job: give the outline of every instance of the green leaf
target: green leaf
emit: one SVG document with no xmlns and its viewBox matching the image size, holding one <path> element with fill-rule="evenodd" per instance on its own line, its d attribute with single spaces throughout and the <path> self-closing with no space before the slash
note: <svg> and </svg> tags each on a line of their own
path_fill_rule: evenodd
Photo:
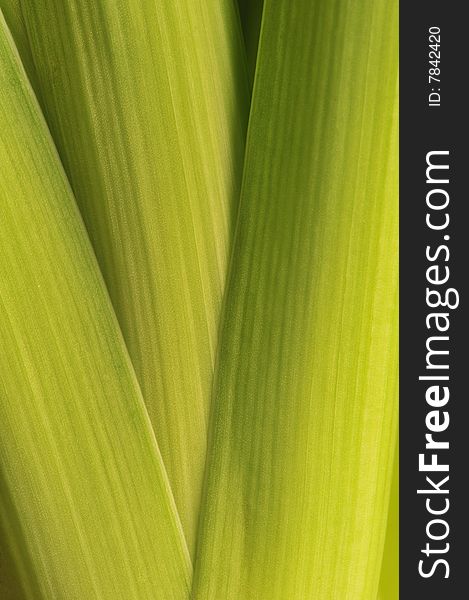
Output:
<svg viewBox="0 0 469 600">
<path fill-rule="evenodd" d="M 32 600 L 71 599 L 180 600 L 188 596 L 191 567 L 182 531 L 160 455 L 130 360 L 78 210 L 48 131 L 0 13 L 0 209 L 0 338 L 2 350 L 0 357 L 0 527 L 27 598 Z"/>
<path fill-rule="evenodd" d="M 396 454 L 394 462 L 388 518 L 381 573 L 379 588 L 378 600 L 399 600 L 399 476 L 398 443 L 396 443 Z"/>
<path fill-rule="evenodd" d="M 194 548 L 205 459 L 210 394 L 220 312 L 233 224 L 239 196 L 248 105 L 248 88 L 240 28 L 232 0 L 216 0 L 200 3 L 187 0 L 176 2 L 148 0 L 99 0 L 22 0 L 22 11 L 36 66 L 39 97 L 96 252 L 134 366 L 165 463 L 190 549 Z"/>
<path fill-rule="evenodd" d="M 249 128 L 239 217 L 229 278 L 213 400 L 213 421 L 192 597 L 202 600 L 253 598 L 260 600 L 359 600 L 376 598 L 381 567 L 397 421 L 397 19 L 396 0 L 352 2 L 348 0 L 269 1 L 265 2 Z"/>
<path fill-rule="evenodd" d="M 37 88 L 37 83 L 35 75 L 34 61 L 32 55 L 23 17 L 21 5 L 21 0 L 0 0 L 0 10 L 3 14 L 3 17 L 7 24 L 15 43 L 16 48 L 20 54 L 23 65 L 33 86 Z"/>
</svg>

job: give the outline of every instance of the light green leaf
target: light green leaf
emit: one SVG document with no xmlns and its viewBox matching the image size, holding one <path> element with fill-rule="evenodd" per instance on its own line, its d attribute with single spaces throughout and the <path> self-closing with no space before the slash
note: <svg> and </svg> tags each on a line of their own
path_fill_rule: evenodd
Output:
<svg viewBox="0 0 469 600">
<path fill-rule="evenodd" d="M 195 565 L 194 598 L 198 600 L 306 600 L 360 600 L 376 598 L 381 567 L 397 421 L 397 9 L 395 0 L 280 1 L 266 0 L 249 127 L 240 211 L 228 286 L 213 401 L 213 417 L 201 527 Z"/>
<path fill-rule="evenodd" d="M 394 465 L 391 488 L 390 503 L 388 511 L 388 518 L 381 574 L 379 588 L 378 600 L 398 600 L 399 596 L 399 466 L 398 453 L 396 448 L 396 455 L 394 461 Z"/>
<path fill-rule="evenodd" d="M 50 136 L 0 12 L 0 322 L 0 527 L 27 598 L 31 600 L 118 600 L 180 600 L 187 598 L 191 571 L 189 557 L 164 468 L 132 366 L 80 216 Z"/>
<path fill-rule="evenodd" d="M 38 90 L 42 105 L 91 238 L 139 380 L 173 490 L 190 549 L 194 548 L 205 457 L 210 393 L 219 321 L 233 223 L 239 196 L 248 105 L 248 88 L 240 28 L 232 0 L 211 0 L 207 2 L 155 0 L 99 0 L 21 0 L 22 11 L 37 70 Z"/>
</svg>

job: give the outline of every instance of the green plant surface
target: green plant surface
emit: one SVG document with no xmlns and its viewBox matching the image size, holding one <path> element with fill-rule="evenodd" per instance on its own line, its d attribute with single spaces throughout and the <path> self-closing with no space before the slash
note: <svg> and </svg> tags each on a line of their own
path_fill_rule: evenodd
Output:
<svg viewBox="0 0 469 600">
<path fill-rule="evenodd" d="M 14 558 L 11 553 L 5 532 L 0 519 L 0 598 L 3 600 L 28 600 L 21 585 L 21 576 L 17 569 Z M 1 476 L 0 477 L 0 494 L 4 493 Z"/>
<path fill-rule="evenodd" d="M 388 518 L 381 574 L 379 588 L 378 600 L 398 600 L 399 596 L 399 462 L 398 453 L 396 450 L 392 480 L 390 502 L 388 513 Z M 399 444 L 396 444 L 397 449 Z"/>
<path fill-rule="evenodd" d="M 346 0 L 265 1 L 249 127 L 240 208 L 226 298 L 213 399 L 213 414 L 201 522 L 195 564 L 193 597 L 198 600 L 305 600 L 360 600 L 376 598 L 381 569 L 397 423 L 397 39 L 397 6 L 393 0 L 353 2 Z"/>
<path fill-rule="evenodd" d="M 397 600 L 398 596 L 397 324 L 398 206 L 398 3 L 394 0 L 234 0 L 99 0 L 0 0 L 0 569 L 0 600 Z"/>
<path fill-rule="evenodd" d="M 252 84 L 255 75 L 258 46 L 261 25 L 264 0 L 238 0 L 239 11 L 242 25 L 245 44 L 249 76 Z"/>
<path fill-rule="evenodd" d="M 31 51 L 23 16 L 21 5 L 21 0 L 0 0 L 0 12 L 3 13 L 3 17 L 13 37 L 16 48 L 20 54 L 23 65 L 28 75 L 29 80 L 36 89 L 37 85 L 33 57 Z"/>
<path fill-rule="evenodd" d="M 107 600 L 180 600 L 187 598 L 191 572 L 189 556 L 168 481 L 142 397 L 125 345 L 81 218 L 48 131 L 4 21 L 0 13 L 0 257 L 0 439 L 0 528 L 26 597 L 31 600 Z"/>
<path fill-rule="evenodd" d="M 82 214 L 108 288 L 142 391 L 170 480 L 191 552 L 195 541 L 206 448 L 210 394 L 221 306 L 233 225 L 239 197 L 249 96 L 241 31 L 232 0 L 212 0 L 208 2 L 137 0 L 92 2 L 80 0 L 21 0 L 22 13 L 34 60 L 36 90 Z"/>
</svg>

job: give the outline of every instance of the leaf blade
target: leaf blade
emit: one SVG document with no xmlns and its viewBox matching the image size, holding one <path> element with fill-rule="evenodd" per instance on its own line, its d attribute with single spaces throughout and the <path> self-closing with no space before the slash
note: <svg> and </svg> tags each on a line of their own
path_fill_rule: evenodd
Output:
<svg viewBox="0 0 469 600">
<path fill-rule="evenodd" d="M 131 0 L 118 4 L 111 0 L 96 3 L 73 0 L 22 1 L 23 15 L 34 58 L 39 97 L 91 238 L 139 380 L 160 447 L 191 551 L 194 547 L 206 449 L 206 436 L 213 365 L 231 234 L 239 193 L 248 103 L 248 93 L 239 28 L 232 1 L 197 3 L 187 0 L 178 3 Z"/>
<path fill-rule="evenodd" d="M 0 198 L 2 209 L 0 244 L 0 333 L 3 347 L 0 362 L 0 411 L 1 415 L 0 474 L 1 482 L 0 519 L 28 598 L 159 598 L 179 600 L 187 597 L 191 567 L 180 524 L 161 459 L 130 361 L 82 222 L 53 144 L 2 17 L 0 23 L 0 122 L 2 134 L 0 146 Z"/>
<path fill-rule="evenodd" d="M 214 392 L 214 414 L 193 589 L 195 599 L 255 597 L 261 599 L 358 599 L 377 596 L 396 428 L 397 320 L 397 13 L 395 2 L 363 2 L 359 8 L 348 1 L 332 2 L 265 3 L 260 45 L 249 126 L 241 204 L 230 274 Z"/>
</svg>

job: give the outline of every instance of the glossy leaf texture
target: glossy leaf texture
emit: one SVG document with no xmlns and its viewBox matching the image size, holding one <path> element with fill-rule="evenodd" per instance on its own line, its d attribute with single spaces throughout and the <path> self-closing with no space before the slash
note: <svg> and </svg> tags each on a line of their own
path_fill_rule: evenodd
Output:
<svg viewBox="0 0 469 600">
<path fill-rule="evenodd" d="M 71 599 L 180 600 L 187 598 L 192 568 L 175 504 L 142 397 L 125 345 L 81 218 L 61 164 L 5 23 L 0 13 L 0 263 L 0 528 L 3 542 L 15 567 L 27 600 Z"/>
<path fill-rule="evenodd" d="M 213 400 L 213 415 L 200 531 L 196 556 L 193 597 L 198 600 L 253 598 L 260 600 L 359 600 L 376 598 L 381 570 L 397 424 L 397 5 L 393 0 L 353 2 L 346 0 L 265 1 L 248 135 L 241 200 L 226 298 Z"/>
</svg>

